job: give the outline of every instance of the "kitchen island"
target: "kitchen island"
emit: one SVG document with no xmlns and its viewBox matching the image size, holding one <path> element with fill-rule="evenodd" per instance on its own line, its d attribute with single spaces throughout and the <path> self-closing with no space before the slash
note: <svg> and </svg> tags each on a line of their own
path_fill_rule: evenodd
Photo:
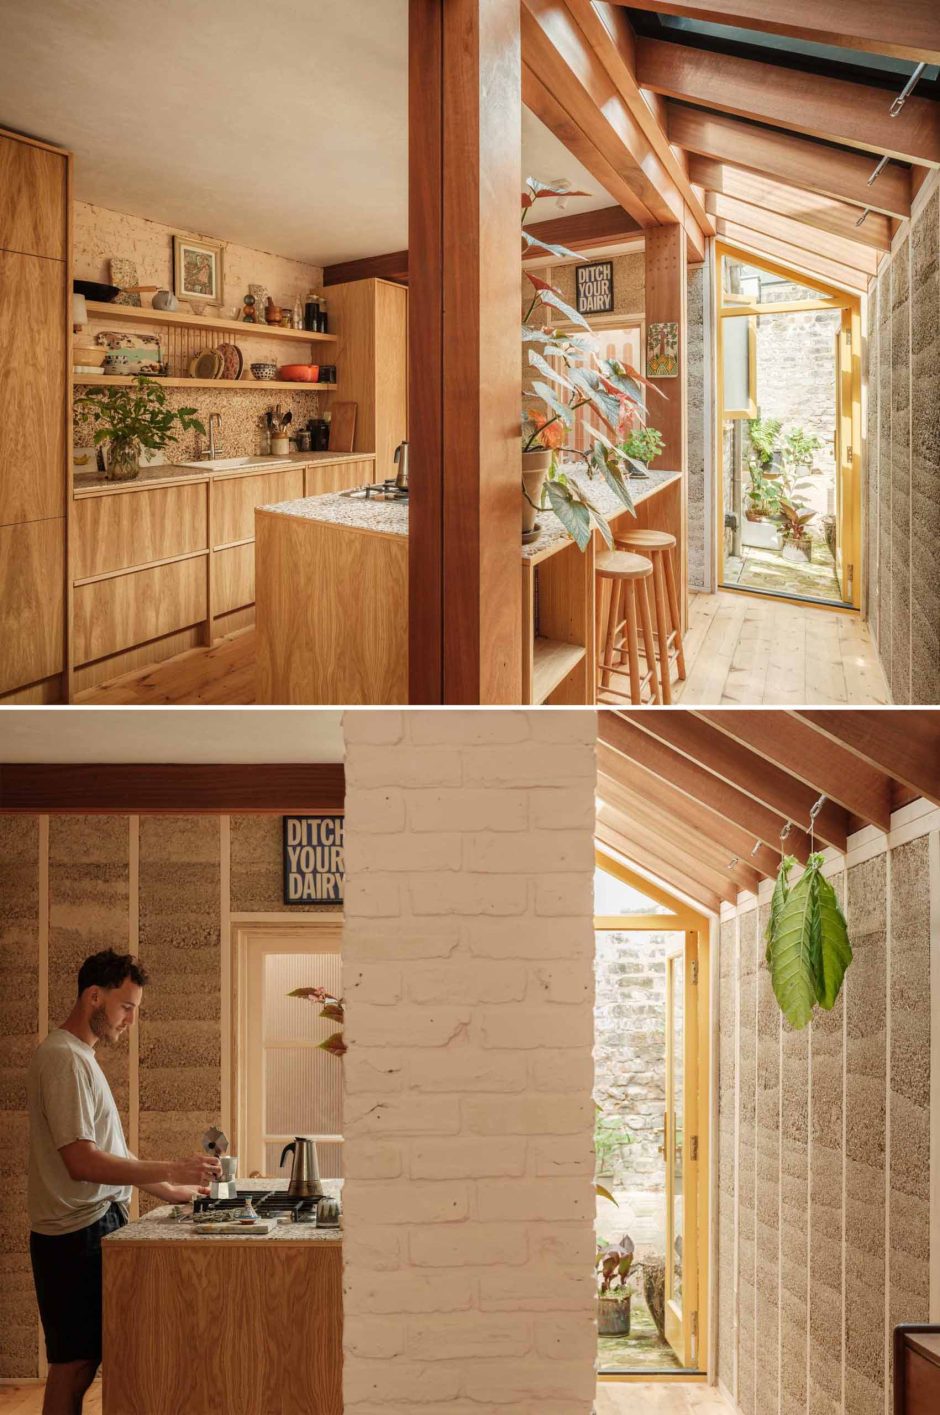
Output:
<svg viewBox="0 0 940 1415">
<path fill-rule="evenodd" d="M 103 1241 L 103 1415 L 204 1415 L 211 1410 L 231 1415 L 342 1415 L 342 1266 L 340 1229 L 297 1223 L 281 1224 L 265 1237 L 197 1233 L 168 1206 L 161 1206 Z M 239 1181 L 239 1190 L 284 1190 L 287 1180 Z M 338 1191 L 338 1181 L 323 1181 L 326 1192 Z"/>
<path fill-rule="evenodd" d="M 304 497 L 256 509 L 257 701 L 276 704 L 397 703 L 408 702 L 408 504 L 354 499 L 341 494 Z M 523 702 L 561 704 L 594 702 L 596 625 L 606 608 L 594 600 L 594 553 L 604 545 L 598 532 L 585 555 L 576 548 L 553 512 L 539 513 L 540 534 L 533 543 L 520 547 L 523 600 Z M 616 533 L 617 524 L 670 531 L 684 547 L 684 485 L 681 473 L 655 470 L 630 484 L 636 508 L 635 520 L 607 485 L 566 469 L 581 484 Z M 685 585 L 684 555 L 680 554 L 680 585 Z"/>
</svg>

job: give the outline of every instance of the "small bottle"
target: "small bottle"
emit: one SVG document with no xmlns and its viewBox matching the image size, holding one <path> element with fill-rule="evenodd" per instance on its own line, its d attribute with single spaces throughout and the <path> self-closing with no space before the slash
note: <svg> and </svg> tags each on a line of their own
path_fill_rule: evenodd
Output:
<svg viewBox="0 0 940 1415">
<path fill-rule="evenodd" d="M 317 332 L 319 327 L 319 302 L 314 294 L 308 294 L 304 307 L 304 329 L 311 332 Z"/>
<path fill-rule="evenodd" d="M 318 333 L 328 333 L 328 321 L 327 302 L 325 297 L 320 297 L 319 304 Z"/>
<path fill-rule="evenodd" d="M 298 295 L 294 302 L 293 313 L 293 328 L 296 330 L 303 330 L 303 308 L 300 296 Z"/>
</svg>

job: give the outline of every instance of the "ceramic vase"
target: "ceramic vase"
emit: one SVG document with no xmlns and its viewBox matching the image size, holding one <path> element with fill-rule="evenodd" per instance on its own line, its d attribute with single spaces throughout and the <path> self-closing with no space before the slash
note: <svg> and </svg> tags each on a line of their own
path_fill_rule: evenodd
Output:
<svg viewBox="0 0 940 1415">
<path fill-rule="evenodd" d="M 544 484 L 551 462 L 552 452 L 548 448 L 522 453 L 522 480 L 523 484 L 522 505 L 522 527 L 523 535 L 529 535 L 536 530 L 536 517 L 541 506 Z"/>
<path fill-rule="evenodd" d="M 106 478 L 112 481 L 125 481 L 135 479 L 140 473 L 140 445 L 135 441 L 111 441 L 110 451 L 107 463 Z"/>
</svg>

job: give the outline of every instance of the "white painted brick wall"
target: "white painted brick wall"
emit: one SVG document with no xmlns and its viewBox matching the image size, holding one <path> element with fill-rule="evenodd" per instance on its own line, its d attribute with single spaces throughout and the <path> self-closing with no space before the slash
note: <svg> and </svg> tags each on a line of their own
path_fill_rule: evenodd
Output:
<svg viewBox="0 0 940 1415">
<path fill-rule="evenodd" d="M 343 956 L 346 1027 L 345 1085 L 344 1398 L 348 1415 L 497 1415 L 589 1415 L 594 1395 L 593 1172 L 593 842 L 596 730 L 593 712 L 527 711 L 346 712 L 346 902 Z"/>
</svg>

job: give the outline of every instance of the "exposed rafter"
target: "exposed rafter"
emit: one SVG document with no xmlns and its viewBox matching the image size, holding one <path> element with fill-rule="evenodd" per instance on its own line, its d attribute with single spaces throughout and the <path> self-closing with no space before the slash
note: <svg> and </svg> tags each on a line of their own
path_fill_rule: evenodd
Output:
<svg viewBox="0 0 940 1415">
<path fill-rule="evenodd" d="M 636 44 L 636 71 L 639 84 L 663 95 L 872 152 L 930 166 L 940 165 L 940 114 L 933 100 L 912 95 L 894 119 L 889 114 L 891 97 L 881 88 L 664 41 L 638 37 Z"/>
<path fill-rule="evenodd" d="M 891 247 L 892 234 L 889 219 L 879 212 L 871 211 L 861 226 L 857 225 L 860 213 L 859 207 L 815 192 L 795 187 L 730 163 L 694 154 L 689 157 L 689 176 L 709 193 L 720 194 L 761 208 L 765 211 L 881 252 L 888 252 Z"/>
<path fill-rule="evenodd" d="M 638 0 L 616 0 L 640 9 L 795 37 L 819 43 L 940 65 L 940 13 L 934 0 L 897 0 L 889 5 L 882 0 Z"/>
<path fill-rule="evenodd" d="M 872 185 L 867 184 L 874 168 L 870 157 L 808 140 L 791 133 L 765 128 L 723 114 L 667 103 L 667 123 L 670 140 L 687 151 L 735 164 L 801 189 L 816 192 L 897 218 L 909 217 L 911 204 L 911 179 L 908 170 L 889 163 Z"/>
<path fill-rule="evenodd" d="M 888 711 L 872 712 L 836 710 L 816 711 L 799 709 L 795 715 L 862 760 L 887 773 L 936 804 L 940 804 L 940 714 L 934 709 L 916 709 L 897 712 Z"/>
<path fill-rule="evenodd" d="M 782 241 L 806 252 L 811 257 L 831 261 L 854 270 L 867 277 L 873 276 L 877 269 L 880 257 L 878 252 L 840 236 L 832 235 L 787 216 L 781 216 L 766 208 L 720 193 L 709 193 L 706 199 L 707 208 L 717 221 L 722 220 L 751 230 L 774 240 Z"/>
<path fill-rule="evenodd" d="M 119 813 L 148 814 L 282 813 L 293 811 L 344 811 L 345 781 L 343 764 L 157 764 L 115 763 L 89 764 L 68 762 L 59 764 L 0 763 L 0 813 L 11 812 L 95 814 Z"/>
<path fill-rule="evenodd" d="M 324 268 L 324 287 L 369 278 L 378 278 L 403 283 L 408 281 L 408 250 L 339 263 Z"/>
<path fill-rule="evenodd" d="M 602 810 L 597 819 L 596 832 L 598 840 L 645 868 L 665 883 L 674 887 L 714 912 L 718 912 L 722 901 L 734 904 L 737 893 L 734 884 L 706 871 L 697 861 L 678 852 L 665 853 L 648 832 L 619 817 L 610 817 Z"/>
<path fill-rule="evenodd" d="M 738 223 L 719 218 L 717 222 L 718 234 L 723 240 L 794 268 L 816 275 L 825 281 L 859 293 L 867 291 L 868 277 L 854 268 L 812 253 L 803 248 Z"/>
</svg>

